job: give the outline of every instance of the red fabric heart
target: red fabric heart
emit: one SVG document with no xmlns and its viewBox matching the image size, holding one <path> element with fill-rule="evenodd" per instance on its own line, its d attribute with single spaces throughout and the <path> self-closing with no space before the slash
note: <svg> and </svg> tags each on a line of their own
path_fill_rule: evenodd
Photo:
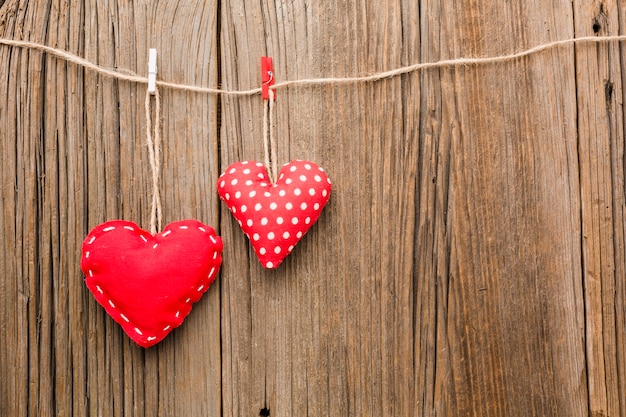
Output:
<svg viewBox="0 0 626 417">
<path fill-rule="evenodd" d="M 132 222 L 118 220 L 106 222 L 95 227 L 83 241 L 81 267 L 85 275 L 86 285 L 110 316 L 121 325 L 130 338 L 142 347 L 149 347 L 159 342 L 176 327 L 180 325 L 191 310 L 193 303 L 198 301 L 216 278 L 221 264 L 222 241 L 212 228 L 194 220 L 188 220 L 171 223 L 160 233 L 153 236 Z"/>
<path fill-rule="evenodd" d="M 244 161 L 231 164 L 218 180 L 218 194 L 228 207 L 250 241 L 261 264 L 266 268 L 277 268 L 303 236 L 318 219 L 330 196 L 331 182 L 322 168 L 310 161 L 297 160 L 284 165 L 275 184 L 270 183 L 264 164 L 254 161 Z"/>
</svg>

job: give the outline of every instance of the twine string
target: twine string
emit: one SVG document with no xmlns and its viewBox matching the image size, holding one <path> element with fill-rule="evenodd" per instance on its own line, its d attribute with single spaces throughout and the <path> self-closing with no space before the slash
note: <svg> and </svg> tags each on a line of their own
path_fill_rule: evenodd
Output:
<svg viewBox="0 0 626 417">
<path fill-rule="evenodd" d="M 305 87 L 373 82 L 427 69 L 450 67 L 487 65 L 512 61 L 558 47 L 570 45 L 591 43 L 600 44 L 616 41 L 626 41 L 626 35 L 613 35 L 611 36 L 588 36 L 554 41 L 538 45 L 528 49 L 513 53 L 498 56 L 478 58 L 461 58 L 441 60 L 440 61 L 415 64 L 365 76 L 341 78 L 317 78 L 286 81 L 274 84 L 270 89 L 276 90 L 288 87 Z M 130 74 L 125 71 L 103 67 L 92 63 L 84 58 L 63 50 L 32 42 L 0 38 L 0 43 L 9 46 L 38 50 L 93 71 L 101 75 L 131 82 L 147 84 L 149 78 Z M 157 81 L 157 86 L 176 90 L 216 95 L 239 96 L 250 96 L 262 93 L 260 88 L 246 90 L 228 90 L 204 87 L 161 81 Z"/>
<path fill-rule="evenodd" d="M 269 146 L 270 146 L 269 142 L 268 133 L 269 129 L 268 125 L 270 124 L 269 119 L 269 106 L 264 103 L 263 108 L 264 112 L 263 119 L 263 140 L 264 160 L 264 164 L 270 178 L 270 181 L 274 182 L 273 179 L 273 174 L 270 163 L 270 153 Z"/>
<path fill-rule="evenodd" d="M 509 62 L 562 46 L 582 44 L 603 44 L 615 41 L 626 41 L 626 35 L 613 35 L 611 36 L 591 36 L 563 39 L 542 44 L 514 53 L 490 57 L 474 58 L 476 57 L 451 59 L 415 64 L 364 76 L 339 78 L 341 77 L 301 79 L 281 82 L 269 87 L 269 104 L 264 107 L 264 144 L 265 164 L 268 169 L 271 181 L 275 182 L 277 159 L 272 119 L 274 103 L 273 96 L 275 90 L 290 87 L 309 87 L 325 85 L 343 85 L 374 82 L 414 72 L 435 68 L 488 65 Z M 160 97 L 157 89 L 155 97 L 156 116 L 154 130 L 152 133 L 150 93 L 146 95 L 146 110 L 147 138 L 153 181 L 153 193 L 150 225 L 152 234 L 161 228 L 162 212 L 158 181 L 160 173 Z M 0 38 L 0 45 L 36 50 L 77 65 L 101 75 L 124 81 L 147 84 L 148 78 L 132 74 L 127 70 L 112 69 L 100 66 L 70 52 L 33 42 Z M 216 95 L 237 96 L 251 96 L 261 93 L 261 88 L 245 90 L 228 90 L 204 87 L 161 81 L 157 81 L 156 86 L 176 90 Z"/>
<path fill-rule="evenodd" d="M 269 126 L 270 148 L 271 172 L 271 179 L 272 183 L 276 182 L 278 173 L 277 168 L 277 145 L 274 133 L 274 117 L 273 117 L 275 101 L 274 98 L 274 92 L 270 89 L 268 89 L 269 100 Z"/>
<path fill-rule="evenodd" d="M 162 209 L 159 186 L 160 169 L 161 157 L 160 159 L 161 149 L 160 120 L 160 97 L 158 88 L 154 91 L 155 103 L 155 117 L 154 130 L 152 129 L 151 100 L 151 94 L 146 90 L 145 106 L 146 118 L 146 139 L 147 143 L 152 176 L 152 194 L 150 224 L 150 231 L 152 235 L 156 234 L 158 230 L 161 230 L 162 224 Z"/>
<path fill-rule="evenodd" d="M 272 183 L 276 183 L 277 171 L 277 147 L 276 140 L 274 136 L 273 120 L 274 104 L 275 104 L 274 97 L 274 93 L 270 88 L 268 91 L 269 97 L 267 106 L 264 102 L 263 131 L 264 164 L 268 172 L 269 178 Z"/>
</svg>

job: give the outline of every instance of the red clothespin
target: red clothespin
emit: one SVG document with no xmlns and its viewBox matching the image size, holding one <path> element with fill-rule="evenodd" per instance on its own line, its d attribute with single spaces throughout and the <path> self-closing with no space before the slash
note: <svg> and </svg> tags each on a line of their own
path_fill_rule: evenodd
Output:
<svg viewBox="0 0 626 417">
<path fill-rule="evenodd" d="M 269 100 L 269 87 L 274 85 L 274 76 L 272 58 L 270 57 L 262 56 L 261 59 L 262 83 L 262 98 L 265 100 Z M 276 93 L 277 92 L 273 91 L 273 95 L 274 101 L 276 98 Z"/>
</svg>

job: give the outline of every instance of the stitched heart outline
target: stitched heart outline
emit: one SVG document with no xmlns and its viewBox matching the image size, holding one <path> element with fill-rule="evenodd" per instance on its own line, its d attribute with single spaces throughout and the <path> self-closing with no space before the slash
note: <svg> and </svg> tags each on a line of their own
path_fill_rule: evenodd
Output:
<svg viewBox="0 0 626 417">
<path fill-rule="evenodd" d="M 145 348 L 152 346 L 164 339 L 173 329 L 179 326 L 191 311 L 192 307 L 209 288 L 218 274 L 222 259 L 223 242 L 215 233 L 214 229 L 195 220 L 187 220 L 170 223 L 160 234 L 152 235 L 132 222 L 120 220 L 114 220 L 96 226 L 86 237 L 82 246 L 81 268 L 85 276 L 85 283 L 98 302 L 115 321 L 120 324 L 128 336 L 139 345 Z"/>
<path fill-rule="evenodd" d="M 318 219 L 330 196 L 332 185 L 330 180 L 323 169 L 313 162 L 304 160 L 294 160 L 281 167 L 276 183 L 271 183 L 264 165 L 256 161 L 244 161 L 231 164 L 218 179 L 217 186 L 219 196 L 229 209 L 250 241 L 262 266 L 268 269 L 277 268 L 291 252 L 304 235 Z"/>
</svg>

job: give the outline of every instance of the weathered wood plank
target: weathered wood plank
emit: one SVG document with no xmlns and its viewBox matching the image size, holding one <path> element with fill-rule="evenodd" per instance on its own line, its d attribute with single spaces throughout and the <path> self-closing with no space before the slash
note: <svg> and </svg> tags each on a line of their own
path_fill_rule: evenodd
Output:
<svg viewBox="0 0 626 417">
<path fill-rule="evenodd" d="M 422 94 L 426 104 L 421 115 L 422 155 L 422 193 L 418 258 L 427 262 L 418 273 L 418 283 L 423 279 L 424 309 L 437 320 L 436 336 L 416 361 L 437 361 L 434 369 L 427 368 L 429 379 L 434 372 L 434 388 L 427 389 L 425 414 L 486 416 L 495 415 L 587 415 L 584 351 L 584 320 L 582 296 L 578 171 L 577 160 L 573 50 L 564 48 L 503 65 L 448 69 L 423 74 Z M 540 2 L 511 3 L 466 1 L 459 3 L 425 2 L 423 9 L 423 62 L 462 56 L 496 56 L 573 35 L 571 7 L 566 1 L 548 5 Z"/>
<path fill-rule="evenodd" d="M 594 416 L 626 415 L 626 365 L 623 360 L 626 356 L 625 338 L 624 281 L 626 277 L 626 249 L 624 237 L 625 214 L 624 163 L 624 120 L 622 80 L 623 76 L 622 49 L 618 43 L 576 49 L 576 74 L 580 175 L 582 203 L 582 232 L 583 270 L 586 323 L 586 354 L 588 370 L 589 400 L 590 414 Z M 581 36 L 616 35 L 620 33 L 619 3 L 614 1 L 574 1 L 574 18 L 576 33 Z"/>
<path fill-rule="evenodd" d="M 413 248 L 415 220 L 414 197 L 417 167 L 416 112 L 419 103 L 414 96 L 401 100 L 404 91 L 413 92 L 418 89 L 417 76 L 406 76 L 370 86 L 350 86 L 282 90 L 278 92 L 276 128 L 280 164 L 296 158 L 312 159 L 326 168 L 335 186 L 332 197 L 320 220 L 277 271 L 262 270 L 234 220 L 225 214 L 222 219 L 223 237 L 229 243 L 225 255 L 222 304 L 223 327 L 224 415 L 252 415 L 267 407 L 273 416 L 304 415 L 410 415 L 413 411 L 415 394 L 413 379 Z M 233 0 L 222 2 L 223 87 L 231 89 L 247 89 L 259 85 L 259 56 L 266 54 L 273 55 L 278 80 L 315 77 L 350 76 L 395 68 L 413 61 L 418 42 L 417 24 L 412 7 L 391 1 L 382 8 L 363 2 L 348 4 L 337 2 L 299 2 L 256 5 Z M 222 152 L 224 165 L 243 159 L 262 159 L 262 105 L 260 97 L 223 100 Z M 410 34 L 403 43 L 403 30 Z"/>
<path fill-rule="evenodd" d="M 40 53 L 1 47 L 2 95 L 0 118 L 3 196 L 2 239 L 2 341 L 13 340 L 0 354 L 3 382 L 0 387 L 2 415 L 220 415 L 221 402 L 219 283 L 197 304 L 183 326 L 155 348 L 145 350 L 134 345 L 87 292 L 79 266 L 81 242 L 90 228 L 109 219 L 126 218 L 147 228 L 151 185 L 145 140 L 144 86 L 107 79 Z M 153 4 L 106 1 L 71 2 L 63 1 L 32 2 L 8 1 L 0 8 L 0 36 L 17 39 L 25 38 L 76 53 L 99 65 L 146 73 L 148 47 L 159 50 L 159 77 L 185 84 L 217 87 L 217 2 L 193 1 L 165 1 Z M 163 90 L 162 95 L 163 148 L 162 191 L 166 222 L 190 217 L 216 226 L 219 206 L 211 195 L 218 172 L 216 97 Z"/>
</svg>

